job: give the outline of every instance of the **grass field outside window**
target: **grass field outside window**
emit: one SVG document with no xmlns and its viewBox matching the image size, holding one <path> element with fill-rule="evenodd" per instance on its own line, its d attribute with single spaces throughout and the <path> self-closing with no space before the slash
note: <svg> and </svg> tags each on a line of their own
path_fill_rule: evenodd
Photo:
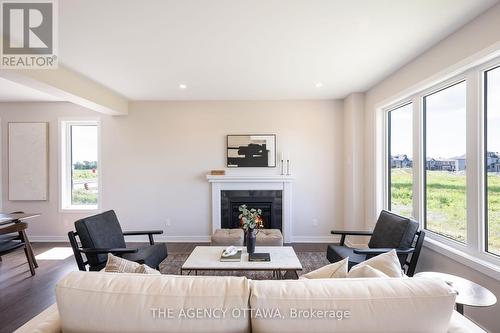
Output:
<svg viewBox="0 0 500 333">
<path fill-rule="evenodd" d="M 427 171 L 427 225 L 429 229 L 444 236 L 461 241 L 465 241 L 464 235 L 466 231 L 466 177 L 464 172 L 431 171 Z M 489 189 L 488 204 L 490 215 L 489 217 L 490 231 L 488 240 L 490 251 L 496 253 L 500 253 L 500 173 L 496 174 L 489 173 L 488 178 Z M 392 169 L 392 204 L 401 211 L 411 212 L 412 174 L 412 170 L 408 168 Z"/>
</svg>

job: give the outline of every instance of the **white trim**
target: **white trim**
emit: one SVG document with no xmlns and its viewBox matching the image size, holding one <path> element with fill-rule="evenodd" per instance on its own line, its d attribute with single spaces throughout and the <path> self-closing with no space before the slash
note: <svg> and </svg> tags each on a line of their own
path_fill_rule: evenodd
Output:
<svg viewBox="0 0 500 333">
<path fill-rule="evenodd" d="M 289 176 L 283 175 L 269 176 L 245 176 L 241 175 L 237 176 L 229 175 L 207 175 L 206 177 L 209 183 L 220 182 L 258 182 L 262 183 L 269 182 L 281 182 L 285 183 L 290 182 L 294 182 L 296 178 Z"/>
<path fill-rule="evenodd" d="M 100 211 L 100 207 L 102 207 L 102 166 L 103 164 L 102 159 L 101 126 L 101 117 L 65 117 L 63 118 L 58 118 L 58 208 L 60 213 L 96 213 Z M 79 206 L 67 206 L 64 202 L 64 197 L 69 190 L 64 187 L 67 185 L 65 181 L 67 171 L 67 157 L 70 151 L 70 147 L 67 142 L 68 138 L 68 125 L 72 124 L 93 124 L 97 125 L 97 143 L 98 173 L 97 177 L 98 187 L 98 192 L 97 205 L 89 207 Z"/>
<path fill-rule="evenodd" d="M 468 247 L 478 249 L 481 243 L 481 235 L 478 230 L 483 223 L 482 222 L 472 223 L 468 223 L 471 221 L 483 221 L 479 207 L 482 200 L 480 197 L 481 190 L 480 186 L 481 182 L 479 178 L 482 173 L 480 172 L 482 163 L 481 158 L 483 155 L 481 152 L 483 145 L 481 145 L 479 135 L 481 131 L 482 124 L 479 122 L 482 118 L 480 114 L 483 109 L 480 103 L 482 99 L 479 99 L 481 74 L 475 70 L 471 70 L 466 73 L 466 156 L 466 208 L 467 232 L 466 237 Z"/>
<path fill-rule="evenodd" d="M 202 242 L 210 242 L 211 236 L 162 236 L 154 235 L 155 242 L 195 242 L 193 243 Z M 67 236 L 33 236 L 29 235 L 30 241 L 33 242 L 65 242 L 69 243 L 69 240 Z M 126 239 L 127 242 L 148 242 L 147 236 L 127 236 Z"/>
<path fill-rule="evenodd" d="M 155 242 L 177 242 L 196 243 L 211 242 L 211 235 L 187 236 L 164 236 L 154 235 Z M 292 243 L 323 243 L 330 244 L 338 242 L 340 238 L 339 236 L 292 236 Z M 33 242 L 69 242 L 68 236 L 35 236 L 29 235 L 30 241 Z M 126 242 L 147 242 L 146 236 L 126 236 Z M 367 246 L 366 243 L 352 243 L 347 238 L 345 244 L 350 247 L 359 248 L 363 248 Z"/>
<path fill-rule="evenodd" d="M 327 243 L 329 244 L 337 242 L 336 238 L 340 239 L 340 237 L 336 237 L 332 236 L 292 236 L 292 242 L 290 243 Z M 325 250 L 326 252 L 326 247 Z"/>
<path fill-rule="evenodd" d="M 65 242 L 69 243 L 69 240 L 67 236 L 41 236 L 29 235 L 29 238 L 31 243 L 36 242 Z"/>
<path fill-rule="evenodd" d="M 413 153 L 413 189 L 412 197 L 413 201 L 413 216 L 419 223 L 421 228 L 423 228 L 423 192 L 424 187 L 423 182 L 424 176 L 424 172 L 423 168 L 418 168 L 414 165 L 421 165 L 425 159 L 424 155 L 423 134 L 423 105 L 422 101 L 418 96 L 414 96 L 413 99 Z"/>
<path fill-rule="evenodd" d="M 201 235 L 197 236 L 178 236 L 158 235 L 154 235 L 154 241 L 157 243 L 165 242 L 180 243 L 184 242 L 189 243 L 205 243 L 211 241 L 211 236 L 205 236 Z M 127 236 L 125 239 L 127 243 L 130 242 L 148 242 L 147 236 Z"/>
<path fill-rule="evenodd" d="M 212 233 L 221 228 L 221 192 L 225 190 L 282 190 L 282 230 L 284 242 L 289 244 L 292 240 L 293 220 L 292 214 L 293 190 L 292 186 L 294 178 L 286 176 L 218 176 L 207 175 L 206 177 L 211 186 L 211 197 Z"/>
<path fill-rule="evenodd" d="M 390 150 L 389 131 L 389 115 L 390 113 L 408 105 L 412 105 L 412 125 L 414 124 L 414 119 L 415 109 L 414 98 L 409 98 L 383 109 L 384 115 L 384 153 L 383 158 L 384 162 L 383 175 L 384 190 L 383 197 L 383 207 L 387 209 L 390 203 L 389 192 L 389 186 L 388 182 L 389 178 L 389 173 L 393 172 L 392 171 L 392 167 L 388 165 L 389 160 L 388 155 Z M 415 217 L 415 208 L 413 195 L 416 193 L 414 188 L 415 186 L 415 174 L 416 174 L 414 166 L 415 165 L 414 140 L 414 136 L 412 133 L 412 152 L 413 157 L 412 172 L 412 212 L 410 217 Z M 415 131 L 412 126 L 412 132 L 416 132 Z M 392 129 L 392 123 L 391 126 Z"/>
</svg>

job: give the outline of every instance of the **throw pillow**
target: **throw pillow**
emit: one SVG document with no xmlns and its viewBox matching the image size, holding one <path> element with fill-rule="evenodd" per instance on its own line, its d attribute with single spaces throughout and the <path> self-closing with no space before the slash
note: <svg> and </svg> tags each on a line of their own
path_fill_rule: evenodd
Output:
<svg viewBox="0 0 500 333">
<path fill-rule="evenodd" d="M 156 275 L 161 275 L 161 273 L 157 270 L 152 268 L 147 265 L 143 264 L 139 265 L 135 270 L 135 273 L 145 274 Z"/>
<path fill-rule="evenodd" d="M 348 258 L 347 258 L 335 263 L 327 265 L 303 275 L 299 278 L 304 279 L 314 279 L 337 278 L 344 278 L 347 276 L 348 264 Z"/>
<path fill-rule="evenodd" d="M 395 250 L 394 249 L 390 251 L 376 256 L 358 264 L 352 267 L 351 270 L 355 268 L 360 267 L 367 265 L 384 273 L 389 277 L 399 277 L 397 278 L 403 277 L 403 275 L 400 262 Z"/>
<path fill-rule="evenodd" d="M 140 265 L 138 263 L 121 258 L 108 253 L 108 259 L 106 265 L 104 269 L 105 272 L 122 273 L 135 273 L 135 271 Z"/>
<path fill-rule="evenodd" d="M 347 278 L 388 278 L 389 276 L 379 270 L 372 267 L 368 265 L 363 265 L 365 266 L 356 267 L 352 267 L 347 276 Z"/>
</svg>

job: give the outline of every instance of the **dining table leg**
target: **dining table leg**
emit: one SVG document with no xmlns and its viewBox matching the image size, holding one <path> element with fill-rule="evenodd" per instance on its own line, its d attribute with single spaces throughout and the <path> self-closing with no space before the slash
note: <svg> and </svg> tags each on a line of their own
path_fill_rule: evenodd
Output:
<svg viewBox="0 0 500 333">
<path fill-rule="evenodd" d="M 23 235 L 21 235 L 23 242 L 25 242 L 27 250 L 28 250 L 29 254 L 31 257 L 34 267 L 37 268 L 39 267 L 33 251 L 32 246 L 25 232 L 23 232 Z M 22 221 L 18 220 L 17 220 L 13 222 L 15 223 L 19 223 Z M 20 212 L 14 212 L 17 213 L 22 213 Z"/>
<path fill-rule="evenodd" d="M 20 233 L 24 243 L 24 249 L 29 266 L 31 274 L 33 277 L 35 274 L 35 265 L 33 261 L 34 258 L 33 255 L 32 251 L 30 249 L 31 245 L 30 244 L 27 240 L 26 234 L 24 230 L 21 230 Z"/>
</svg>

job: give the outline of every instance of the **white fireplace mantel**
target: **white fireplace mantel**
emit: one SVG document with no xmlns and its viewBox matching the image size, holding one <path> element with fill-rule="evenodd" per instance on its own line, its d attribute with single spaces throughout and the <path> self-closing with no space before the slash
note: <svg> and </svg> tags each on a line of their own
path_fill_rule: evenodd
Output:
<svg viewBox="0 0 500 333">
<path fill-rule="evenodd" d="M 262 176 L 232 175 L 207 175 L 208 182 L 211 183 L 212 205 L 212 232 L 221 227 L 221 191 L 228 190 L 282 190 L 282 231 L 285 244 L 291 242 L 292 228 L 292 183 L 295 181 L 293 177 L 284 175 Z"/>
</svg>

